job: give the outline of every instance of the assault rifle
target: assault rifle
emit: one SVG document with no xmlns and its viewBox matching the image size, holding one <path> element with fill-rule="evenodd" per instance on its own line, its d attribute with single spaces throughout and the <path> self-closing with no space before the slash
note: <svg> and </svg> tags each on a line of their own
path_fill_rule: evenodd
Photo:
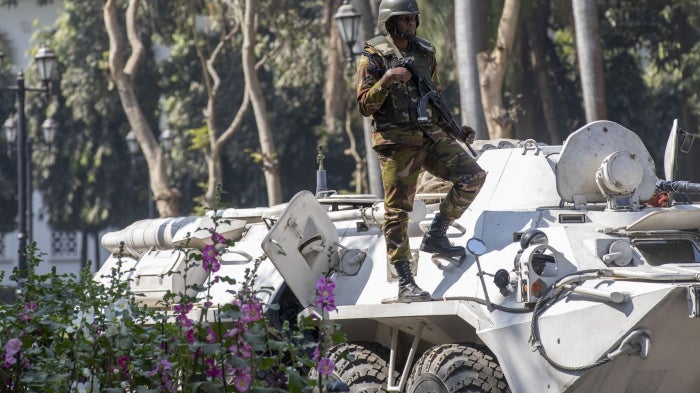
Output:
<svg viewBox="0 0 700 393">
<path fill-rule="evenodd" d="M 413 61 L 407 61 L 402 65 L 411 72 L 413 81 L 415 82 L 418 88 L 420 96 L 418 102 L 418 122 L 423 123 L 429 121 L 427 110 L 429 102 L 432 104 L 438 115 L 447 125 L 446 132 L 454 139 L 465 144 L 474 157 L 477 157 L 476 153 L 466 141 L 467 136 L 446 107 L 442 101 L 441 96 L 432 81 L 421 77 Z"/>
</svg>

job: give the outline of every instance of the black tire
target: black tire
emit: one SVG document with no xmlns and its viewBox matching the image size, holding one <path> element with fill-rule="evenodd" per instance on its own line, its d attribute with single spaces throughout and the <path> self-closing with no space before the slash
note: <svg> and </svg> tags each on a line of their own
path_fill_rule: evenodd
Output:
<svg viewBox="0 0 700 393">
<path fill-rule="evenodd" d="M 446 344 L 434 347 L 425 352 L 414 366 L 408 380 L 408 393 L 500 393 L 510 392 L 504 375 L 495 357 L 484 347 L 468 344 Z"/>
<path fill-rule="evenodd" d="M 335 363 L 335 370 L 328 378 L 342 381 L 348 385 L 350 393 L 368 393 L 387 392 L 389 350 L 385 347 L 373 342 L 356 342 L 340 344 L 329 349 L 330 358 Z M 398 373 L 394 372 L 394 382 L 398 384 Z M 318 373 L 312 369 L 311 377 L 316 378 Z"/>
</svg>

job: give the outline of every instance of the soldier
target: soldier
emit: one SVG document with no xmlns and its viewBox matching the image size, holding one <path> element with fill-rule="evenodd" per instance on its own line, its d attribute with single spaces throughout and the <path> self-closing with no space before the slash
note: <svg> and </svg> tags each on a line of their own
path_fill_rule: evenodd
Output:
<svg viewBox="0 0 700 393">
<path fill-rule="evenodd" d="M 372 144 L 379 157 L 385 197 L 385 222 L 383 226 L 388 258 L 395 268 L 399 279 L 398 301 L 403 302 L 431 300 L 431 295 L 416 285 L 410 267 L 410 250 L 407 233 L 408 214 L 412 209 L 419 173 L 423 169 L 454 184 L 441 203 L 429 230 L 424 236 L 421 246 L 422 251 L 459 259 L 465 255 L 465 248 L 452 245 L 447 238 L 446 231 L 453 221 L 462 215 L 476 195 L 484 182 L 486 174 L 464 148 L 441 129 L 447 123 L 434 117 L 435 111 L 428 107 L 430 122 L 417 121 L 418 86 L 411 80 L 412 74 L 401 65 L 406 61 L 412 60 L 423 78 L 430 79 L 439 87 L 434 48 L 430 42 L 416 36 L 416 30 L 419 24 L 419 11 L 415 0 L 381 0 L 378 15 L 378 25 L 384 34 L 367 41 L 357 67 L 357 104 L 361 115 L 372 117 Z M 469 134 L 475 131 L 465 126 Z"/>
</svg>

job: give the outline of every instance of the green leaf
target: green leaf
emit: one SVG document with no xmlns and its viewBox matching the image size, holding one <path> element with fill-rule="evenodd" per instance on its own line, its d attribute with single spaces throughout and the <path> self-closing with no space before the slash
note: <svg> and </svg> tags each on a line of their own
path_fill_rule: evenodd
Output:
<svg viewBox="0 0 700 393">
<path fill-rule="evenodd" d="M 275 357 L 265 357 L 261 358 L 259 363 L 258 366 L 260 370 L 269 370 L 272 366 L 278 362 L 278 359 Z"/>
<path fill-rule="evenodd" d="M 334 331 L 331 337 L 334 344 L 338 344 L 345 343 L 347 339 L 346 334 L 341 331 Z"/>
</svg>

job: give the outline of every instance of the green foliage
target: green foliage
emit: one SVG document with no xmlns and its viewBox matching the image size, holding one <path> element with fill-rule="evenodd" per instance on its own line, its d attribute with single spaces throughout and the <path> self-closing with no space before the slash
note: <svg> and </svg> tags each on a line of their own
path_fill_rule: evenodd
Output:
<svg viewBox="0 0 700 393">
<path fill-rule="evenodd" d="M 60 85 L 55 87 L 49 113 L 44 113 L 46 106 L 40 102 L 28 106 L 33 122 L 30 130 L 35 140 L 40 141 L 40 122 L 50 114 L 60 124 L 54 144 L 49 152 L 36 152 L 33 157 L 37 189 L 42 191 L 50 225 L 56 230 L 96 232 L 110 226 L 123 225 L 146 215 L 148 193 L 145 172 L 134 170 L 124 138 L 129 129 L 117 92 L 109 81 L 106 59 L 109 48 L 102 16 L 102 4 L 83 0 L 63 1 L 63 9 L 51 35 L 40 33 L 34 37 L 34 43 L 49 42 L 58 59 L 56 80 L 60 80 Z M 148 117 L 155 119 L 158 91 L 151 60 L 144 63 L 137 76 L 138 94 Z M 115 174 L 133 173 L 137 176 L 114 176 Z M 137 192 L 124 193 L 126 188 Z M 151 46 L 146 39 L 147 50 Z M 136 159 L 135 164 L 143 164 Z"/>
<path fill-rule="evenodd" d="M 326 45 L 326 32 L 322 20 L 323 1 L 317 0 L 292 1 L 291 0 L 264 2 L 261 12 L 271 17 L 261 20 L 260 39 L 258 43 L 259 56 L 266 57 L 265 68 L 272 73 L 275 89 L 285 88 L 300 89 L 310 86 L 322 86 L 324 73 L 324 56 Z"/>
<path fill-rule="evenodd" d="M 0 353 L 4 361 L 0 363 L 0 389 L 4 391 L 48 392 L 98 391 L 107 392 L 245 392 L 252 391 L 309 392 L 324 380 L 330 360 L 324 356 L 326 345 L 344 341 L 344 335 L 335 332 L 326 337 L 322 332 L 318 341 L 311 339 L 319 324 L 326 325 L 324 319 L 304 318 L 298 324 L 287 321 L 275 326 L 264 314 L 265 310 L 254 289 L 257 269 L 264 259 L 257 259 L 242 278 L 213 275 L 219 270 L 221 250 L 232 244 L 215 231 L 221 219 L 214 216 L 214 226 L 208 229 L 212 240 L 201 252 L 184 246 L 175 251 L 185 255 L 185 269 L 180 272 L 170 271 L 167 275 L 179 275 L 186 284 L 183 292 L 167 291 L 158 305 L 147 307 L 140 301 L 140 294 L 131 290 L 131 272 L 121 257 L 107 276 L 93 279 L 87 268 L 79 277 L 57 274 L 55 269 L 48 274 L 40 275 L 34 271 L 41 261 L 34 246 L 30 247 L 26 272 L 15 271 L 11 277 L 19 289 L 15 304 L 0 304 Z M 323 294 L 319 293 L 318 307 L 327 313 L 334 302 L 332 281 L 324 281 Z M 212 288 L 224 285 L 235 300 L 220 305 L 212 294 Z M 193 283 L 193 272 L 202 270 L 208 273 L 204 284 Z M 326 365 L 318 381 L 309 377 L 309 371 L 322 364 Z"/>
<path fill-rule="evenodd" d="M 691 124 L 696 123 L 700 110 L 696 87 L 700 81 L 697 40 L 700 36 L 700 30 L 695 23 L 700 16 L 696 1 L 679 0 L 672 2 L 653 0 L 634 2 L 619 0 L 608 0 L 601 3 L 601 33 L 604 51 L 609 119 L 621 123 L 639 134 L 657 163 L 663 162 L 664 148 L 673 119 L 684 116 L 684 104 L 689 108 L 686 115 L 695 116 L 695 120 L 684 119 Z M 657 165 L 657 170 L 662 177 L 663 170 L 662 165 Z"/>
</svg>

